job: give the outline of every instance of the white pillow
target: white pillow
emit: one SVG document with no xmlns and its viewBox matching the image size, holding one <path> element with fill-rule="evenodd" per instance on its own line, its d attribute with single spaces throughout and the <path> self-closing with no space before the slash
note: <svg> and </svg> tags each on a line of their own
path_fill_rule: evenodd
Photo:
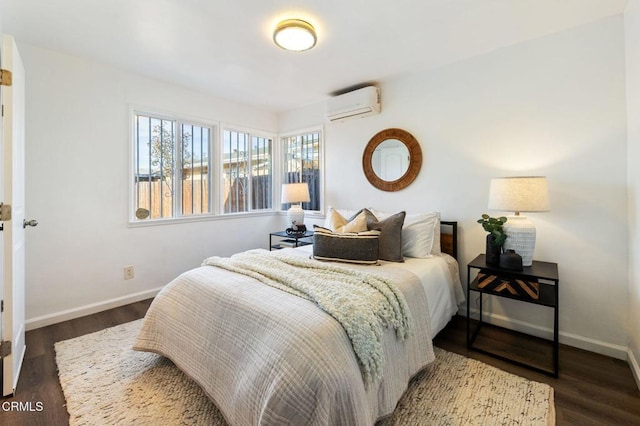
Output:
<svg viewBox="0 0 640 426">
<path fill-rule="evenodd" d="M 402 229 L 402 252 L 403 256 L 418 258 L 426 258 L 441 253 L 440 244 L 440 212 L 433 212 L 431 213 L 407 214 L 405 218 L 404 225 Z M 370 208 L 369 210 L 375 215 L 378 220 L 382 220 L 391 215 L 391 214 Z"/>
<path fill-rule="evenodd" d="M 440 212 L 434 212 L 433 214 L 437 214 L 437 218 L 434 231 L 434 237 L 433 246 L 431 252 L 432 255 L 436 255 L 441 253 L 441 217 Z"/>
</svg>

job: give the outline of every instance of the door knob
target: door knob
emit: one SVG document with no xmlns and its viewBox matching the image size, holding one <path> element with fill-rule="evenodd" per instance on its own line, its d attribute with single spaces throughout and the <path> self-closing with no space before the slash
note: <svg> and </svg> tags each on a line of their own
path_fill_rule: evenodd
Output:
<svg viewBox="0 0 640 426">
<path fill-rule="evenodd" d="M 38 225 L 38 224 L 37 220 L 31 220 L 27 221 L 25 218 L 23 221 L 23 228 L 25 228 L 28 226 L 34 227 Z"/>
</svg>

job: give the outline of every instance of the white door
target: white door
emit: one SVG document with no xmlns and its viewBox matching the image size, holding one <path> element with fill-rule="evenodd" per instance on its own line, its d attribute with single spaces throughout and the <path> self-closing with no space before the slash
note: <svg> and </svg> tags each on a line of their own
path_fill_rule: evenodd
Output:
<svg viewBox="0 0 640 426">
<path fill-rule="evenodd" d="M 25 261 L 24 242 L 25 238 L 24 195 L 24 127 L 25 105 L 25 72 L 13 38 L 3 34 L 0 49 L 0 67 L 11 72 L 11 85 L 0 85 L 0 98 L 2 105 L 2 128 L 0 134 L 0 202 L 11 207 L 10 217 L 3 214 L 0 218 L 3 229 L 0 233 L 2 256 L 0 276 L 2 292 L 2 310 L 0 323 L 2 347 L 2 384 L 3 396 L 14 394 L 25 352 Z"/>
<path fill-rule="evenodd" d="M 382 180 L 391 182 L 396 180 L 403 176 L 408 169 L 409 161 L 409 154 L 407 148 L 403 145 L 398 146 L 386 146 L 381 149 L 376 149 L 375 154 L 379 154 L 379 170 L 375 169 L 376 173 Z"/>
</svg>

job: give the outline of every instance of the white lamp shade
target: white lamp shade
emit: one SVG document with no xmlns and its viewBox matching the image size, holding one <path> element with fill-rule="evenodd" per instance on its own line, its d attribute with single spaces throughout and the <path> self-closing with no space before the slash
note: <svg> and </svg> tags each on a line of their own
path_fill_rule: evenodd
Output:
<svg viewBox="0 0 640 426">
<path fill-rule="evenodd" d="M 282 204 L 293 203 L 309 202 L 310 200 L 309 188 L 307 183 L 291 183 L 287 184 L 282 184 Z"/>
<path fill-rule="evenodd" d="M 533 176 L 535 177 L 515 177 L 495 178 L 491 180 L 490 187 L 488 208 L 492 210 L 520 212 L 538 212 L 549 211 L 549 203 L 547 183 L 546 177 Z"/>
</svg>

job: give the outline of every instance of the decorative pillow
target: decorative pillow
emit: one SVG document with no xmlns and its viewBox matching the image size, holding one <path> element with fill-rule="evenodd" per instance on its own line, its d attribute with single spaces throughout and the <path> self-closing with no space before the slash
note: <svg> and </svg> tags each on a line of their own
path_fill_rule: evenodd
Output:
<svg viewBox="0 0 640 426">
<path fill-rule="evenodd" d="M 371 211 L 364 209 L 367 216 L 367 228 L 370 230 L 376 230 L 381 231 L 379 245 L 379 259 L 395 262 L 404 262 L 402 251 L 402 229 L 406 214 L 404 211 L 392 215 L 380 221 Z"/>
<path fill-rule="evenodd" d="M 440 253 L 440 212 L 431 212 L 433 213 L 413 214 L 406 215 L 402 232 L 402 252 L 405 257 L 426 258 Z M 370 209 L 373 214 L 379 219 L 385 219 L 391 215 L 374 209 Z"/>
<path fill-rule="evenodd" d="M 362 211 L 362 208 L 357 210 L 353 209 L 346 209 L 329 206 L 327 210 L 324 227 L 328 229 L 331 229 L 328 222 L 332 211 L 334 211 L 341 215 L 342 217 L 347 218 L 353 217 Z"/>
<path fill-rule="evenodd" d="M 341 213 L 331 207 L 330 207 L 325 220 L 325 225 L 324 227 L 339 233 L 358 232 L 367 231 L 367 223 L 366 216 L 363 209 L 355 213 L 347 220 Z"/>
<path fill-rule="evenodd" d="M 314 225 L 313 250 L 313 258 L 320 260 L 338 261 L 350 263 L 369 264 L 376 264 L 378 260 L 378 247 L 380 231 L 365 231 L 357 233 L 336 233 L 329 229 Z"/>
</svg>

